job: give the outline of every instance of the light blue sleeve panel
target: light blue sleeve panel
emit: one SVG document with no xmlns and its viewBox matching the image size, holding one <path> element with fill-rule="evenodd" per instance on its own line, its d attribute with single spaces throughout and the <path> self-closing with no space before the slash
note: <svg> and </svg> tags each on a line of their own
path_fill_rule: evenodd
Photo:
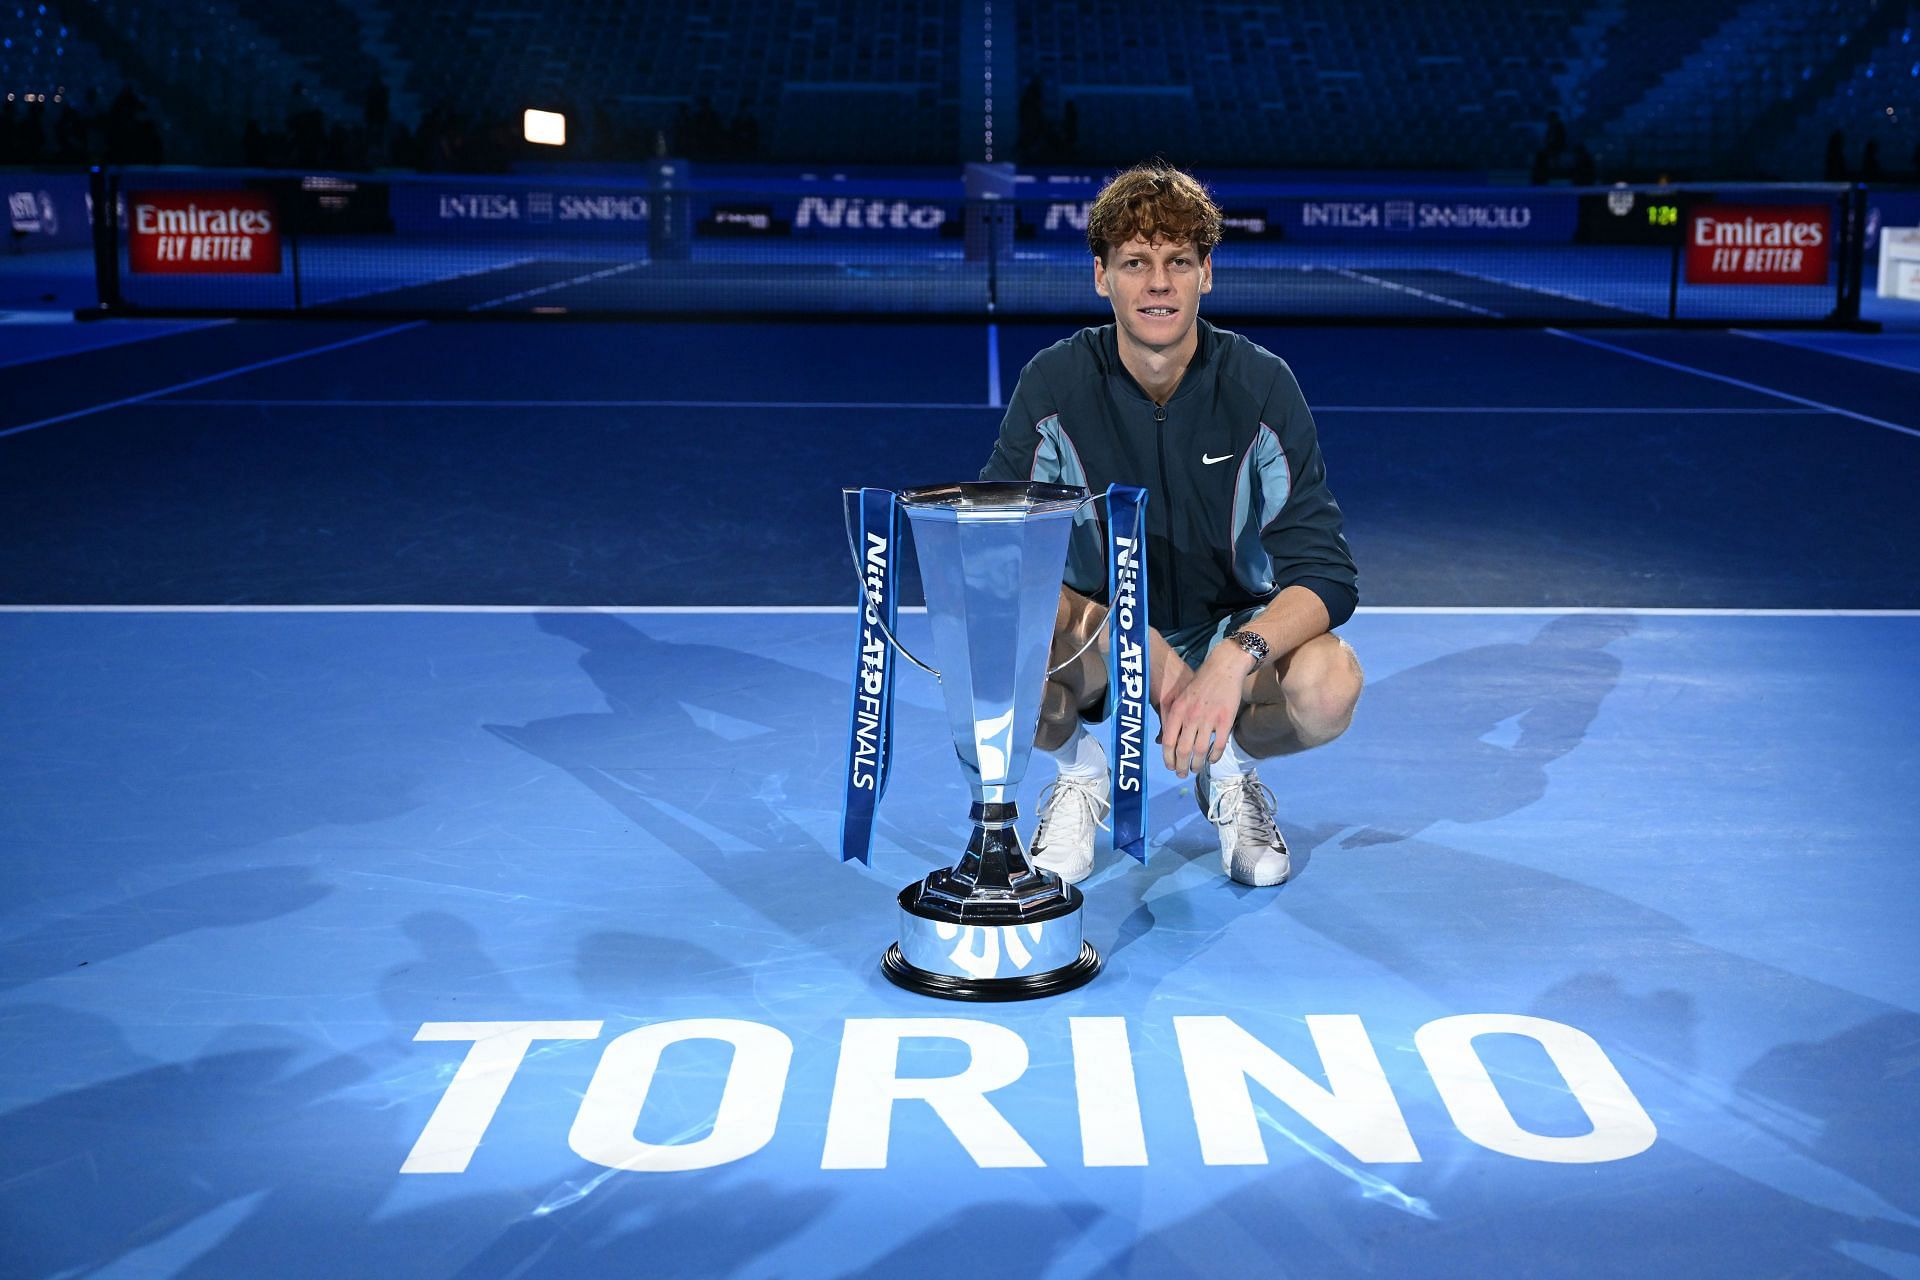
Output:
<svg viewBox="0 0 1920 1280">
<path fill-rule="evenodd" d="M 1275 591 L 1273 558 L 1263 540 L 1263 533 L 1284 509 L 1292 489 L 1291 469 L 1276 434 L 1263 423 L 1243 458 L 1236 482 L 1232 528 L 1234 532 L 1233 558 L 1236 577 L 1250 591 L 1264 596 Z"/>
</svg>

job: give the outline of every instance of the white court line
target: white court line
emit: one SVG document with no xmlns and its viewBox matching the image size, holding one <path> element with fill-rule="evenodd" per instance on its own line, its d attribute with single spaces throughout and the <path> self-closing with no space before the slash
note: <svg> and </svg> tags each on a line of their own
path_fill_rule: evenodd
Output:
<svg viewBox="0 0 1920 1280">
<path fill-rule="evenodd" d="M 1569 406 L 1423 406 L 1401 405 L 1320 405 L 1310 407 L 1313 414 L 1340 413 L 1467 414 L 1480 415 L 1512 414 L 1531 415 L 1808 415 L 1823 412 L 1815 409 L 1781 409 L 1777 408 L 1747 409 L 1721 407 Z"/>
<path fill-rule="evenodd" d="M 453 399 L 285 399 L 173 397 L 159 403 L 187 406 L 389 408 L 645 408 L 971 410 L 1003 408 L 999 403 L 938 402 L 641 400 Z M 1676 407 L 1346 405 L 1313 405 L 1313 414 L 1346 413 L 1364 414 L 1581 415 L 1786 415 L 1807 415 L 1827 412 L 1816 408 L 1770 408 Z"/>
<path fill-rule="evenodd" d="M 136 395 L 1 430 L 0 439 L 117 408 L 154 400 L 162 396 L 311 356 L 355 345 L 423 325 L 426 321 L 412 321 L 317 347 L 305 349 Z"/>
<path fill-rule="evenodd" d="M 1638 318 L 1657 319 L 1654 314 L 1621 305 L 1603 301 L 1546 286 L 1523 283 L 1494 275 L 1468 270 L 1457 265 L 1450 265 L 1444 269 L 1453 274 L 1514 289 L 1613 311 Z"/>
<path fill-rule="evenodd" d="M 1877 358 L 1843 350 L 1824 347 L 1797 341 L 1769 333 L 1736 329 L 1728 331 L 1740 337 L 1770 342 L 1793 348 L 1856 361 L 1920 377 L 1920 367 Z"/>
<path fill-rule="evenodd" d="M 169 405 L 263 407 L 420 408 L 645 408 L 793 409 L 982 410 L 1000 406 L 974 402 L 948 402 L 782 401 L 531 399 L 236 399 L 179 397 L 160 402 Z"/>
<path fill-rule="evenodd" d="M 110 605 L 48 604 L 44 605 L 0 605 L 0 614 L 493 614 L 774 615 L 854 615 L 858 605 L 612 605 L 602 606 L 546 605 Z M 1920 609 L 1843 609 L 1589 606 L 1360 606 L 1357 614 L 1385 616 L 1514 616 L 1627 615 L 1664 617 L 1857 618 L 1920 618 Z M 901 606 L 900 613 L 924 614 L 925 606 Z"/>
<path fill-rule="evenodd" d="M 163 337 L 168 337 L 236 323 L 232 317 L 205 321 L 173 321 L 155 322 L 173 326 L 161 331 L 134 335 L 123 338 L 118 341 L 0 361 L 0 370 L 13 368 L 68 356 L 116 350 L 122 347 Z"/>
<path fill-rule="evenodd" d="M 641 262 L 630 262 L 586 273 L 564 280 L 506 295 L 471 305 L 467 309 L 471 311 L 478 311 L 542 295 L 583 283 L 600 280 L 628 271 L 637 269 L 645 264 Z"/>
<path fill-rule="evenodd" d="M 1495 318 L 1505 318 L 1501 313 L 1469 303 L 1430 292 L 1350 268 L 1334 267 L 1329 269 L 1337 274 L 1366 283 L 1409 294 L 1430 301 L 1454 307 L 1480 315 Z"/>
<path fill-rule="evenodd" d="M 1549 328 L 1546 333 L 1646 362 L 1799 404 L 1920 439 L 1919 430 L 1726 375 L 1654 356 L 1559 329 Z"/>
<path fill-rule="evenodd" d="M 331 296 L 321 302 L 309 304 L 313 309 L 320 310 L 347 301 L 383 294 L 397 293 L 405 289 L 420 288 L 512 269 L 542 260 L 536 256 L 524 256 L 495 263 L 490 263 L 422 280 L 380 285 L 359 291 Z"/>
</svg>

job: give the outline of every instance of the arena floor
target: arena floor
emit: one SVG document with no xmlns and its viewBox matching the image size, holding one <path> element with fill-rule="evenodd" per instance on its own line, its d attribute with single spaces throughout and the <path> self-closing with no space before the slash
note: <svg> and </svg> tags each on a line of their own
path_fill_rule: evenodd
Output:
<svg viewBox="0 0 1920 1280">
<path fill-rule="evenodd" d="M 1085 924 L 1107 967 L 1080 991 L 1027 1005 L 944 1004 L 895 989 L 879 973 L 898 888 L 957 855 L 967 805 L 930 678 L 899 677 L 898 762 L 870 868 L 837 861 L 837 804 L 854 626 L 837 487 L 956 479 L 978 469 L 1020 367 L 1060 326 L 398 324 L 0 325 L 0 796 L 11 892 L 0 914 L 0 1272 L 10 1276 L 963 1276 L 1920 1275 L 1920 952 L 1914 943 L 1920 627 L 1920 349 L 1912 335 L 1249 329 L 1292 363 L 1314 410 L 1362 576 L 1363 612 L 1344 628 L 1370 678 L 1353 731 L 1334 745 L 1265 769 L 1304 871 L 1276 891 L 1227 883 L 1185 783 L 1154 767 L 1147 865 L 1100 854 Z"/>
</svg>

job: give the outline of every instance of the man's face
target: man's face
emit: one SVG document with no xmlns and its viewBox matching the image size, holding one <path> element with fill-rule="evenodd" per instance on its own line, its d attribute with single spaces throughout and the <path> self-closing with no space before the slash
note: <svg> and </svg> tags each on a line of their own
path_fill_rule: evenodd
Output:
<svg viewBox="0 0 1920 1280">
<path fill-rule="evenodd" d="M 1120 329 L 1137 344 L 1159 352 L 1180 347 L 1193 332 L 1200 295 L 1211 290 L 1211 257 L 1199 255 L 1191 243 L 1167 241 L 1150 242 L 1137 237 L 1111 249 L 1105 261 L 1095 258 L 1094 277 L 1096 292 L 1110 300 Z"/>
</svg>

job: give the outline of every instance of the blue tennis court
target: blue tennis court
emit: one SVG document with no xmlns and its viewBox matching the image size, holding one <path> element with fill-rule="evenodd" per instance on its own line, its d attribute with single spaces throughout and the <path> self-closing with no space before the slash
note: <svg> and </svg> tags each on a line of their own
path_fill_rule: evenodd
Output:
<svg viewBox="0 0 1920 1280">
<path fill-rule="evenodd" d="M 1293 366 L 1314 413 L 1361 574 L 1362 613 L 1345 627 L 1370 683 L 1346 738 L 1265 769 L 1304 873 L 1275 891 L 1227 883 L 1187 784 L 1153 766 L 1147 865 L 1099 853 L 1085 927 L 1108 966 L 1080 991 L 1024 1005 L 943 1004 L 896 989 L 879 972 L 899 886 L 953 860 L 966 833 L 965 799 L 932 680 L 901 675 L 899 754 L 870 868 L 837 861 L 837 811 L 855 626 L 838 487 L 927 483 L 976 474 L 1021 367 L 1071 322 L 452 324 L 399 320 L 47 326 L 0 352 L 1 845 L 12 873 L 1 934 L 0 1273 L 25 1276 L 1170 1275 L 1920 1275 L 1914 831 L 1920 636 L 1920 359 L 1909 334 L 1245 327 Z"/>
</svg>

